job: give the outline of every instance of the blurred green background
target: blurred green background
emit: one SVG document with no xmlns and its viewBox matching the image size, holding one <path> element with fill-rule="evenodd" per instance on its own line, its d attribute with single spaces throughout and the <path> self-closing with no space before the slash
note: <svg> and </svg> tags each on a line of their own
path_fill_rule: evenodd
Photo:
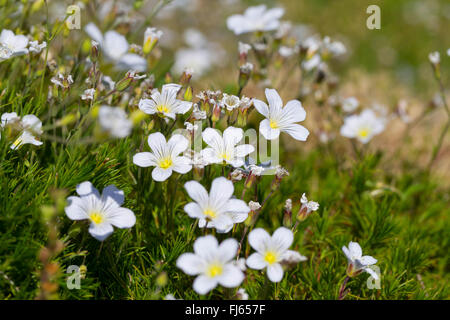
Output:
<svg viewBox="0 0 450 320">
<path fill-rule="evenodd" d="M 434 81 L 430 81 L 432 74 L 428 59 L 428 54 L 433 51 L 440 51 L 443 69 L 450 70 L 450 57 L 446 56 L 446 52 L 450 45 L 450 1 L 446 0 L 280 0 L 260 1 L 241 1 L 248 5 L 255 5 L 264 3 L 270 6 L 282 5 L 286 10 L 284 20 L 289 20 L 295 23 L 308 25 L 323 36 L 328 35 L 343 41 L 347 45 L 351 55 L 336 71 L 340 74 L 354 68 L 360 68 L 365 71 L 372 73 L 387 71 L 391 74 L 394 80 L 412 87 L 415 91 L 424 94 L 437 90 Z M 370 16 L 366 12 L 367 7 L 373 4 L 378 5 L 381 10 L 381 30 L 369 30 L 366 26 L 366 19 Z M 446 71 L 442 74 L 446 78 Z"/>
</svg>

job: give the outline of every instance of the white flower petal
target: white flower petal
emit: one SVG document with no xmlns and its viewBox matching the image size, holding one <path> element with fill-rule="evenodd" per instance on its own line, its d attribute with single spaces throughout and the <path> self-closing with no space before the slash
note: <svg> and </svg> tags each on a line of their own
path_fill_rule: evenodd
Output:
<svg viewBox="0 0 450 320">
<path fill-rule="evenodd" d="M 133 212 L 129 209 L 119 207 L 121 208 L 115 208 L 112 210 L 108 210 L 107 215 L 107 222 L 119 228 L 130 228 L 135 225 L 136 221 L 136 218 Z"/>
<path fill-rule="evenodd" d="M 93 187 L 92 183 L 88 181 L 85 181 L 76 186 L 76 192 L 81 196 L 94 195 L 99 198 L 100 198 L 100 195 L 98 191 L 95 187 Z"/>
<path fill-rule="evenodd" d="M 270 125 L 270 121 L 267 119 L 265 119 L 260 122 L 259 130 L 265 139 L 269 140 L 273 140 L 278 138 L 280 134 L 280 129 L 276 128 L 276 129 L 271 128 Z"/>
<path fill-rule="evenodd" d="M 112 30 L 105 32 L 104 39 L 103 48 L 106 55 L 115 60 L 119 60 L 128 50 L 129 46 L 127 41 L 125 37 L 117 32 Z"/>
<path fill-rule="evenodd" d="M 220 208 L 226 204 L 233 194 L 234 190 L 234 187 L 232 182 L 224 177 L 220 177 L 213 180 L 211 187 L 210 194 L 210 204 L 215 208 Z"/>
<path fill-rule="evenodd" d="M 353 258 L 357 258 L 357 259 L 361 258 L 362 254 L 362 250 L 360 246 L 357 242 L 350 242 L 348 246 L 350 253 L 350 254 Z"/>
<path fill-rule="evenodd" d="M 184 186 L 189 196 L 195 201 L 202 206 L 207 204 L 209 198 L 208 194 L 206 190 L 199 182 L 195 181 L 190 181 L 184 184 Z"/>
<path fill-rule="evenodd" d="M 275 282 L 279 282 L 282 280 L 284 272 L 283 271 L 282 267 L 279 263 L 275 263 L 273 264 L 268 266 L 267 269 L 267 275 L 270 281 Z"/>
<path fill-rule="evenodd" d="M 267 118 L 268 116 L 269 118 L 269 109 L 266 103 L 262 101 L 257 99 L 253 99 L 253 104 L 256 110 L 262 115 Z"/>
<path fill-rule="evenodd" d="M 65 208 L 65 212 L 69 219 L 74 220 L 80 220 L 87 219 L 88 217 L 86 213 L 85 205 L 84 200 L 78 197 L 72 196 L 67 198 L 68 205 Z"/>
<path fill-rule="evenodd" d="M 242 271 L 236 266 L 235 267 L 232 263 L 225 265 L 223 272 L 223 274 L 218 278 L 219 284 L 227 288 L 233 288 L 238 286 L 241 284 L 245 277 Z"/>
<path fill-rule="evenodd" d="M 166 140 L 164 136 L 161 132 L 157 132 L 149 135 L 148 140 L 148 144 L 150 148 L 157 158 L 161 158 L 165 155 L 166 145 L 167 145 Z"/>
<path fill-rule="evenodd" d="M 219 246 L 219 250 L 220 258 L 223 263 L 226 263 L 231 260 L 235 257 L 238 249 L 239 244 L 238 243 L 235 239 L 230 238 L 223 241 Z"/>
<path fill-rule="evenodd" d="M 257 228 L 253 230 L 249 233 L 248 240 L 252 248 L 261 253 L 263 253 L 267 247 L 267 246 L 271 241 L 271 236 L 264 229 L 260 228 Z"/>
<path fill-rule="evenodd" d="M 210 235 L 206 235 L 208 236 L 199 237 L 194 243 L 194 252 L 199 256 L 207 259 L 208 258 L 215 255 L 217 251 L 218 245 L 217 239 L 214 236 Z"/>
<path fill-rule="evenodd" d="M 301 102 L 297 100 L 290 100 L 285 106 L 282 111 L 282 116 L 283 122 L 289 123 L 293 123 L 297 122 L 304 121 L 306 117 L 306 112 L 302 106 Z"/>
<path fill-rule="evenodd" d="M 89 233 L 95 238 L 100 241 L 101 241 L 105 240 L 108 236 L 112 234 L 113 230 L 113 228 L 111 224 L 105 222 L 101 224 L 97 225 L 93 223 L 91 223 L 89 229 Z"/>
<path fill-rule="evenodd" d="M 294 238 L 293 232 L 289 229 L 284 227 L 280 227 L 273 233 L 272 238 L 272 243 L 278 247 L 276 248 L 282 252 L 286 250 L 292 245 Z"/>
<path fill-rule="evenodd" d="M 155 167 L 152 172 L 152 177 L 154 180 L 159 182 L 164 181 L 169 178 L 172 174 L 172 170 L 171 168 L 165 169 L 163 169 L 159 167 Z"/>
<path fill-rule="evenodd" d="M 290 124 L 286 126 L 283 126 L 281 130 L 287 133 L 293 137 L 295 139 L 301 141 L 306 141 L 308 136 L 309 136 L 309 131 L 304 127 L 298 124 Z"/>
<path fill-rule="evenodd" d="M 184 211 L 192 218 L 202 218 L 206 216 L 203 213 L 203 211 L 197 203 L 193 202 L 189 203 L 184 206 Z"/>
<path fill-rule="evenodd" d="M 173 168 L 172 166 L 173 171 L 177 172 L 181 174 L 184 174 L 188 172 L 192 169 L 191 161 L 189 158 L 182 156 L 181 157 L 177 157 L 173 159 Z"/>
<path fill-rule="evenodd" d="M 138 166 L 143 167 L 155 166 L 157 165 L 155 157 L 152 153 L 148 152 L 140 152 L 142 153 L 138 153 L 133 156 L 133 163 Z"/>
<path fill-rule="evenodd" d="M 113 206 L 118 207 L 122 205 L 124 201 L 124 194 L 123 190 L 119 190 L 116 186 L 112 185 L 108 185 L 110 186 L 105 187 L 102 192 L 102 201 L 108 206 Z"/>
<path fill-rule="evenodd" d="M 266 97 L 269 104 L 269 110 L 270 114 L 276 113 L 280 112 L 283 106 L 283 102 L 277 91 L 274 89 L 268 89 L 268 87 L 265 91 Z"/>
<path fill-rule="evenodd" d="M 372 265 L 377 263 L 377 259 L 376 259 L 371 256 L 369 256 L 365 255 L 367 256 L 362 256 L 359 260 L 360 263 L 365 266 Z"/>
<path fill-rule="evenodd" d="M 203 295 L 207 293 L 213 289 L 217 286 L 218 281 L 216 278 L 212 278 L 208 277 L 205 275 L 199 275 L 194 281 L 193 285 L 193 289 L 198 293 Z"/>
<path fill-rule="evenodd" d="M 202 259 L 198 256 L 192 253 L 184 253 L 178 257 L 176 264 L 178 268 L 179 268 L 185 273 L 189 275 L 196 275 L 202 273 L 204 269 L 205 268 L 203 259 Z"/>
<path fill-rule="evenodd" d="M 266 267 L 268 265 L 267 264 L 263 257 L 260 253 L 256 252 L 252 254 L 247 258 L 246 263 L 248 267 L 253 269 L 260 270 Z"/>
</svg>

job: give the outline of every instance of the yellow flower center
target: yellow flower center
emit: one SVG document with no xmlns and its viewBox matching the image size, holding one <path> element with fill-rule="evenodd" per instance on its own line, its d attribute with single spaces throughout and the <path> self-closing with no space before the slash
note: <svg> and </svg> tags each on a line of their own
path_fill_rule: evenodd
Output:
<svg viewBox="0 0 450 320">
<path fill-rule="evenodd" d="M 208 268 L 206 273 L 207 275 L 208 276 L 212 278 L 222 274 L 223 273 L 223 269 L 222 265 L 218 264 L 211 264 Z"/>
<path fill-rule="evenodd" d="M 225 153 L 223 153 L 219 156 L 223 159 L 228 161 L 231 160 L 231 157 L 229 153 L 223 152 Z"/>
<path fill-rule="evenodd" d="M 275 129 L 279 127 L 278 122 L 273 120 L 270 120 L 270 127 L 273 129 Z"/>
<path fill-rule="evenodd" d="M 206 218 L 213 219 L 217 217 L 217 213 L 214 211 L 210 209 L 205 209 L 203 213 L 208 217 Z"/>
<path fill-rule="evenodd" d="M 265 253 L 264 260 L 270 265 L 276 262 L 277 260 L 277 254 L 275 252 L 271 251 L 268 251 Z"/>
<path fill-rule="evenodd" d="M 168 157 L 167 158 L 161 159 L 159 163 L 159 167 L 161 167 L 163 169 L 167 169 L 171 167 L 173 163 L 172 159 Z"/>
<path fill-rule="evenodd" d="M 93 223 L 98 224 L 102 223 L 104 219 L 102 215 L 100 213 L 96 212 L 92 212 L 90 215 L 90 218 Z"/>
<path fill-rule="evenodd" d="M 159 106 L 158 104 L 156 108 L 158 112 L 163 113 L 168 113 L 169 111 L 168 107 L 166 106 L 168 105 L 164 105 L 160 104 Z"/>
<path fill-rule="evenodd" d="M 370 130 L 366 128 L 361 128 L 363 129 L 359 129 L 358 132 L 358 136 L 362 137 L 360 138 L 365 138 L 369 135 L 370 131 Z"/>
</svg>

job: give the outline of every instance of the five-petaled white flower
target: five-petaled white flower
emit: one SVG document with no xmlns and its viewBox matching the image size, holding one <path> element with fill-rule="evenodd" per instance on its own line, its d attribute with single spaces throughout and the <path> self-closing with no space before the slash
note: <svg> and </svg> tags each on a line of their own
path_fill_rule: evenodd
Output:
<svg viewBox="0 0 450 320">
<path fill-rule="evenodd" d="M 220 104 L 223 108 L 225 108 L 229 111 L 231 111 L 239 107 L 240 105 L 240 98 L 234 95 L 229 95 L 225 93 L 224 93 L 221 101 Z"/>
<path fill-rule="evenodd" d="M 189 172 L 192 168 L 191 160 L 184 156 L 179 156 L 179 154 L 185 151 L 189 146 L 189 141 L 183 136 L 179 134 L 173 135 L 166 143 L 166 139 L 162 133 L 156 132 L 157 133 L 150 134 L 148 138 L 148 143 L 152 152 L 143 152 L 135 154 L 133 158 L 133 163 L 141 167 L 146 167 L 153 166 L 155 167 L 152 172 L 152 178 L 156 181 L 164 181 L 170 177 L 173 171 L 183 174 Z"/>
<path fill-rule="evenodd" d="M 239 14 L 233 15 L 227 18 L 227 25 L 228 29 L 232 30 L 236 35 L 242 34 L 250 32 L 266 31 L 270 31 L 275 30 L 279 27 L 280 23 L 279 19 L 284 15 L 284 9 L 278 8 L 267 9 L 266 5 L 260 5 L 247 8 L 243 15 Z"/>
<path fill-rule="evenodd" d="M 118 107 L 112 107 L 104 105 L 100 107 L 98 117 L 101 128 L 113 137 L 119 138 L 123 138 L 128 136 L 132 129 L 132 121 L 127 118 L 127 114 L 122 108 Z"/>
<path fill-rule="evenodd" d="M 135 70 L 138 72 L 144 72 L 147 68 L 147 61 L 139 55 L 132 53 L 128 53 L 129 45 L 125 37 L 117 32 L 112 30 L 108 31 L 103 35 L 96 25 L 94 23 L 90 23 L 85 26 L 85 30 L 88 35 L 99 44 L 107 58 L 113 61 L 120 70 Z"/>
<path fill-rule="evenodd" d="M 157 113 L 175 120 L 176 114 L 184 114 L 192 107 L 193 103 L 191 102 L 179 100 L 177 98 L 178 91 L 181 89 L 181 85 L 175 84 L 167 84 L 162 86 L 161 93 L 156 89 L 153 91 L 150 99 L 141 99 L 139 103 L 139 108 L 144 112 L 148 114 L 153 114 Z"/>
<path fill-rule="evenodd" d="M 236 146 L 243 138 L 243 131 L 241 128 L 229 127 L 223 131 L 223 138 L 218 131 L 212 128 L 207 128 L 203 131 L 202 136 L 203 140 L 210 146 L 201 151 L 202 156 L 209 164 L 218 163 L 225 163 L 230 164 L 234 167 L 239 167 L 245 164 L 244 159 L 246 156 L 254 151 L 254 147 L 248 144 L 244 144 Z"/>
<path fill-rule="evenodd" d="M 362 256 L 362 250 L 359 244 L 355 242 L 350 241 L 348 248 L 345 246 L 341 247 L 348 260 L 347 275 L 351 277 L 355 276 L 364 271 L 368 273 L 376 280 L 378 280 L 378 275 L 375 271 L 370 268 L 370 266 L 376 264 L 377 260 L 371 256 Z"/>
<path fill-rule="evenodd" d="M 27 37 L 23 35 L 15 35 L 13 31 L 5 29 L 0 33 L 0 61 L 7 59 L 11 57 L 16 56 L 27 54 L 28 52 L 27 46 L 29 41 Z"/>
<path fill-rule="evenodd" d="M 244 274 L 238 267 L 234 265 L 233 261 L 238 249 L 238 242 L 234 239 L 225 239 L 220 245 L 215 237 L 211 235 L 208 235 L 203 237 L 199 237 L 194 244 L 194 253 L 184 253 L 178 258 L 176 263 L 177 267 L 187 274 L 193 276 L 197 276 L 193 284 L 193 289 L 198 293 L 203 295 L 215 288 L 219 284 L 228 288 L 233 288 L 239 286 L 245 278 Z"/>
<path fill-rule="evenodd" d="M 209 194 L 203 186 L 196 181 L 190 181 L 185 184 L 185 188 L 190 197 L 195 201 L 187 204 L 184 208 L 185 212 L 192 218 L 199 219 L 199 227 L 215 228 L 218 232 L 223 233 L 229 232 L 235 223 L 240 223 L 246 220 L 250 209 L 243 200 L 232 198 L 234 191 L 234 187 L 232 182 L 224 177 L 220 177 L 213 180 Z"/>
<path fill-rule="evenodd" d="M 32 144 L 38 146 L 44 144 L 36 138 L 43 133 L 42 126 L 42 122 L 34 115 L 25 115 L 22 119 L 14 112 L 10 113 L 6 113 L 2 114 L 1 119 L 1 127 L 4 129 L 8 129 L 7 135 L 15 139 L 11 146 L 11 149 L 16 149 L 25 144 Z"/>
<path fill-rule="evenodd" d="M 257 99 L 253 99 L 253 104 L 259 113 L 266 117 L 260 124 L 259 129 L 262 135 L 268 140 L 278 139 L 280 132 L 286 132 L 296 140 L 305 141 L 309 135 L 309 131 L 304 127 L 295 123 L 305 120 L 306 116 L 306 112 L 302 106 L 301 102 L 297 100 L 291 100 L 283 108 L 283 101 L 275 89 L 266 89 L 265 92 L 269 105 L 262 101 Z"/>
<path fill-rule="evenodd" d="M 89 233 L 95 238 L 100 241 L 105 240 L 113 231 L 113 226 L 120 228 L 130 228 L 135 225 L 136 219 L 134 213 L 129 209 L 121 207 L 124 201 L 124 192 L 113 185 L 109 185 L 103 189 L 102 195 L 100 195 L 97 189 L 88 180 L 76 186 L 76 191 L 80 197 L 72 196 L 68 197 L 68 204 L 65 208 L 66 215 L 72 220 L 80 220 L 89 219 L 91 223 L 89 229 Z"/>
<path fill-rule="evenodd" d="M 377 117 L 375 113 L 372 110 L 368 109 L 357 115 L 353 115 L 345 118 L 344 123 L 340 130 L 341 135 L 345 137 L 352 138 L 357 138 L 360 142 L 364 144 L 370 141 L 372 138 L 374 136 L 381 133 L 385 127 L 385 119 Z"/>
<path fill-rule="evenodd" d="M 294 236 L 292 231 L 284 227 L 280 227 L 270 236 L 263 228 L 257 228 L 251 231 L 248 237 L 248 240 L 252 248 L 257 251 L 249 256 L 246 262 L 248 267 L 253 269 L 260 270 L 267 268 L 267 275 L 270 281 L 275 282 L 281 281 L 284 273 L 282 265 L 283 261 L 304 261 L 306 258 L 302 256 L 297 252 L 292 250 L 288 250 L 294 240 Z"/>
</svg>

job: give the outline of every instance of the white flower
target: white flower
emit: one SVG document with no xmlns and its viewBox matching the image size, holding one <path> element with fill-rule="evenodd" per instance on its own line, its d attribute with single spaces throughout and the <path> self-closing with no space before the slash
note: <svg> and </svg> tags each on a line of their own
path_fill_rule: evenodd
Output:
<svg viewBox="0 0 450 320">
<path fill-rule="evenodd" d="M 187 204 L 184 208 L 185 212 L 192 218 L 199 219 L 199 227 L 215 228 L 218 232 L 225 233 L 229 232 L 235 223 L 240 223 L 246 220 L 250 209 L 244 201 L 232 198 L 234 191 L 234 187 L 232 182 L 224 177 L 220 177 L 213 180 L 209 194 L 203 186 L 196 181 L 190 181 L 185 184 L 185 188 L 190 197 L 195 201 Z"/>
<path fill-rule="evenodd" d="M 51 80 L 51 81 L 53 84 L 62 88 L 65 89 L 69 88 L 72 83 L 74 82 L 72 77 L 70 74 L 66 76 L 60 73 L 56 74 L 58 75 L 52 77 Z"/>
<path fill-rule="evenodd" d="M 236 295 L 239 300 L 248 300 L 249 297 L 247 293 L 244 288 L 239 288 Z"/>
<path fill-rule="evenodd" d="M 107 131 L 112 137 L 121 138 L 127 137 L 130 133 L 132 129 L 132 122 L 127 118 L 127 114 L 123 109 L 119 107 L 101 106 L 99 110 L 98 116 L 100 125 L 104 131 Z"/>
<path fill-rule="evenodd" d="M 288 198 L 285 202 L 285 206 L 284 207 L 286 211 L 290 212 L 292 209 L 292 199 Z"/>
<path fill-rule="evenodd" d="M 238 14 L 228 17 L 227 22 L 227 27 L 231 30 L 237 35 L 250 32 L 261 31 L 270 31 L 278 29 L 280 23 L 279 19 L 284 15 L 284 9 L 278 8 L 267 9 L 266 5 L 260 5 L 247 8 L 243 15 Z"/>
<path fill-rule="evenodd" d="M 147 61 L 139 55 L 132 53 L 128 53 L 129 45 L 125 37 L 117 32 L 112 30 L 108 31 L 103 35 L 96 25 L 92 22 L 85 26 L 85 30 L 88 35 L 99 44 L 108 59 L 114 62 L 119 69 L 124 70 L 135 70 L 139 72 L 144 72 L 147 68 Z"/>
<path fill-rule="evenodd" d="M 295 52 L 295 50 L 296 49 L 285 46 L 281 46 L 278 51 L 278 52 L 281 56 L 286 58 L 292 56 Z"/>
<path fill-rule="evenodd" d="M 206 111 L 200 110 L 198 106 L 198 104 L 194 104 L 193 107 L 192 115 L 194 119 L 199 120 L 203 120 L 207 118 L 207 114 Z"/>
<path fill-rule="evenodd" d="M 320 65 L 321 61 L 320 55 L 316 54 L 311 57 L 306 59 L 302 63 L 302 68 L 306 70 L 306 71 L 310 71 L 314 69 Z"/>
<path fill-rule="evenodd" d="M 345 99 L 342 101 L 342 108 L 344 112 L 350 113 L 354 111 L 358 108 L 359 104 L 359 101 L 354 97 L 350 97 Z"/>
<path fill-rule="evenodd" d="M 429 61 L 433 64 L 436 65 L 440 63 L 440 53 L 436 51 L 431 53 L 430 53 L 428 57 L 429 57 Z"/>
<path fill-rule="evenodd" d="M 326 36 L 325 36 L 322 42 L 323 50 L 327 53 L 331 53 L 332 56 L 338 56 L 342 55 L 346 53 L 346 49 L 345 45 L 341 42 L 337 41 L 331 41 L 330 37 Z"/>
<path fill-rule="evenodd" d="M 231 111 L 240 106 L 240 98 L 234 95 L 229 95 L 225 93 L 224 92 L 221 102 L 221 106 L 225 106 L 228 111 Z"/>
<path fill-rule="evenodd" d="M 167 143 L 163 133 L 157 132 L 156 133 L 150 134 L 148 138 L 148 143 L 152 152 L 143 152 L 135 154 L 133 158 L 133 163 L 141 167 L 146 167 L 153 166 L 155 167 L 152 172 L 152 178 L 156 181 L 164 181 L 170 177 L 173 171 L 183 174 L 189 172 L 192 168 L 191 160 L 184 156 L 177 156 L 189 147 L 189 141 L 183 136 L 179 134 L 173 135 Z"/>
<path fill-rule="evenodd" d="M 91 89 L 86 89 L 81 96 L 81 99 L 84 100 L 93 100 L 95 92 L 95 88 L 89 88 Z"/>
<path fill-rule="evenodd" d="M 241 128 L 229 127 L 223 132 L 223 138 L 218 131 L 212 128 L 206 128 L 202 134 L 203 139 L 209 146 L 201 151 L 204 159 L 210 164 L 217 163 L 224 163 L 230 164 L 234 167 L 239 167 L 244 165 L 244 157 L 253 152 L 254 148 L 252 145 L 244 144 L 236 146 L 243 138 L 243 131 Z"/>
<path fill-rule="evenodd" d="M 254 99 L 253 103 L 258 112 L 267 118 L 261 122 L 259 128 L 262 135 L 268 140 L 278 139 L 280 132 L 285 132 L 292 136 L 295 140 L 306 141 L 309 134 L 309 131 L 304 127 L 295 123 L 305 120 L 306 116 L 306 113 L 300 101 L 294 100 L 289 101 L 283 109 L 283 101 L 275 89 L 266 89 L 265 92 L 269 105 L 262 101 L 257 99 Z"/>
<path fill-rule="evenodd" d="M 238 248 L 238 242 L 234 239 L 229 239 L 225 240 L 219 245 L 217 240 L 213 235 L 208 235 L 203 237 L 199 237 L 194 244 L 194 253 L 183 253 L 177 260 L 176 265 L 188 275 L 197 276 L 193 284 L 193 289 L 200 294 L 205 294 L 212 290 L 219 284 L 225 287 L 230 288 L 236 287 L 240 285 L 245 277 L 242 271 L 233 264 L 232 260 L 236 255 Z"/>
<path fill-rule="evenodd" d="M 293 251 L 288 249 L 293 242 L 294 236 L 292 231 L 284 227 L 280 227 L 270 236 L 263 228 L 257 228 L 251 231 L 248 237 L 248 240 L 252 248 L 257 251 L 249 256 L 246 262 L 248 267 L 253 269 L 260 270 L 267 268 L 267 274 L 270 281 L 275 282 L 281 281 L 284 273 L 281 262 L 297 254 Z"/>
<path fill-rule="evenodd" d="M 193 132 L 197 131 L 198 130 L 198 126 L 197 124 L 193 124 L 189 122 L 185 122 L 184 124 L 186 128 L 186 130 L 187 130 L 192 133 Z"/>
<path fill-rule="evenodd" d="M 139 108 L 145 113 L 149 114 L 153 114 L 157 113 L 169 118 L 175 119 L 176 114 L 184 114 L 192 107 L 193 103 L 185 101 L 179 100 L 177 98 L 178 91 L 181 89 L 181 85 L 175 84 L 170 84 L 163 85 L 160 93 L 157 89 L 153 90 L 152 94 L 150 99 L 141 99 L 139 102 Z"/>
<path fill-rule="evenodd" d="M 243 169 L 236 168 L 238 169 L 234 169 L 231 173 L 230 175 L 233 182 L 234 181 L 238 181 L 242 180 L 242 179 L 244 175 L 243 171 L 241 170 Z"/>
<path fill-rule="evenodd" d="M 39 45 L 38 41 L 31 41 L 29 44 L 29 51 L 32 53 L 40 53 L 43 49 L 47 47 L 47 43 L 45 41 L 40 44 Z"/>
<path fill-rule="evenodd" d="M 356 138 L 364 144 L 370 141 L 372 138 L 374 136 L 381 133 L 385 127 L 385 123 L 382 118 L 378 118 L 372 110 L 368 109 L 363 111 L 360 115 L 353 115 L 345 118 L 344 123 L 340 130 L 341 135 L 345 137 L 352 138 Z"/>
<path fill-rule="evenodd" d="M 257 176 L 261 176 L 264 171 L 267 169 L 262 166 L 259 166 L 255 164 L 252 164 L 248 166 L 248 167 L 252 175 Z"/>
<path fill-rule="evenodd" d="M 450 56 L 450 48 L 448 49 L 447 50 L 447 55 Z"/>
<path fill-rule="evenodd" d="M 350 242 L 347 249 L 346 245 L 342 247 L 342 249 L 348 260 L 348 265 L 347 274 L 351 277 L 356 275 L 363 271 L 369 273 L 373 278 L 377 280 L 378 276 L 376 272 L 369 267 L 370 266 L 376 264 L 377 260 L 371 256 L 362 256 L 362 250 L 360 246 L 357 242 Z"/>
<path fill-rule="evenodd" d="M 153 28 L 148 27 L 145 32 L 144 35 L 143 51 L 146 53 L 150 52 L 159 40 L 163 34 L 163 31 Z"/>
<path fill-rule="evenodd" d="M 246 271 L 247 267 L 246 269 L 246 259 L 244 258 L 239 258 L 238 260 L 234 260 L 233 263 L 236 266 L 242 271 Z"/>
<path fill-rule="evenodd" d="M 256 211 L 260 209 L 261 207 L 260 203 L 258 202 L 250 201 L 248 204 L 249 207 L 251 211 Z"/>
<path fill-rule="evenodd" d="M 175 55 L 175 62 L 173 66 L 173 69 L 176 74 L 182 74 L 186 68 L 194 70 L 197 75 L 200 76 L 204 74 L 210 70 L 212 66 L 219 64 L 221 62 L 218 57 L 217 52 L 208 48 L 185 48 L 177 51 Z"/>
<path fill-rule="evenodd" d="M 91 223 L 89 229 L 89 233 L 95 238 L 100 241 L 105 240 L 113 231 L 113 226 L 120 228 L 130 228 L 135 225 L 136 219 L 134 213 L 129 209 L 121 207 L 124 201 L 124 192 L 118 189 L 113 185 L 109 185 L 103 189 L 102 195 L 100 195 L 97 189 L 93 187 L 91 182 L 87 181 L 77 185 L 76 190 L 79 196 L 72 196 L 68 197 L 68 206 L 65 207 L 65 212 L 69 219 L 74 220 L 80 220 L 89 219 Z"/>
<path fill-rule="evenodd" d="M 14 150 L 25 144 L 32 144 L 38 146 L 44 144 L 36 138 L 43 133 L 42 126 L 42 122 L 34 115 L 25 115 L 22 119 L 14 112 L 11 113 L 6 113 L 2 114 L 1 119 L 1 127 L 11 129 L 11 134 L 16 140 L 12 144 L 10 148 Z"/>
<path fill-rule="evenodd" d="M 0 47 L 1 53 L 0 59 L 7 59 L 13 56 L 17 56 L 27 54 L 28 52 L 27 46 L 29 41 L 27 37 L 23 35 L 15 35 L 13 31 L 5 29 L 0 33 Z"/>
<path fill-rule="evenodd" d="M 303 193 L 300 201 L 302 205 L 301 210 L 306 207 L 307 213 L 310 213 L 312 211 L 317 211 L 319 207 L 319 203 L 312 201 L 308 201 L 307 197 L 306 197 L 305 193 Z"/>
<path fill-rule="evenodd" d="M 239 41 L 238 44 L 238 50 L 240 55 L 247 55 L 249 51 L 251 48 L 251 46 L 249 44 L 245 43 Z"/>
<path fill-rule="evenodd" d="M 284 168 L 280 165 L 277 165 L 275 168 L 275 174 L 278 179 L 282 179 L 284 177 L 289 175 L 289 172 Z"/>
</svg>

